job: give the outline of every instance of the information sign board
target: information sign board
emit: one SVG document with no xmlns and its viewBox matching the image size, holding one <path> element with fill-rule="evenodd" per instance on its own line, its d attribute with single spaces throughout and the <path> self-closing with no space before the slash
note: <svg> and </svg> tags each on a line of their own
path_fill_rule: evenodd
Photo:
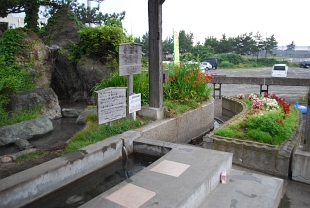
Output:
<svg viewBox="0 0 310 208">
<path fill-rule="evenodd" d="M 123 44 L 119 44 L 119 76 L 137 74 L 141 73 L 141 69 L 142 49 L 142 45 L 135 43 L 127 43 Z"/>
<path fill-rule="evenodd" d="M 129 113 L 131 113 L 141 110 L 141 93 L 137 94 L 134 94 L 129 96 Z"/>
<path fill-rule="evenodd" d="M 116 87 L 114 88 L 107 88 L 97 91 L 96 90 L 97 96 L 97 103 L 98 119 L 98 123 L 101 124 L 113 121 L 119 119 L 123 117 L 126 117 L 126 88 L 124 87 Z"/>
</svg>

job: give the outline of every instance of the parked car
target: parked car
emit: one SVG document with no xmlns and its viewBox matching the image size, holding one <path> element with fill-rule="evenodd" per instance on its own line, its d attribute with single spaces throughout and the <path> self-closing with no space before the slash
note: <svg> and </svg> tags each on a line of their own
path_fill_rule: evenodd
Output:
<svg viewBox="0 0 310 208">
<path fill-rule="evenodd" d="M 218 63 L 218 62 L 216 58 L 206 58 L 202 61 L 204 62 L 208 62 L 212 65 L 212 69 L 215 68 L 213 69 L 217 69 Z"/>
<path fill-rule="evenodd" d="M 300 62 L 300 67 L 303 68 L 309 68 L 310 66 L 310 61 L 306 61 L 308 60 Z"/>
<path fill-rule="evenodd" d="M 200 69 L 203 73 L 207 72 L 205 71 L 208 70 L 212 69 L 212 65 L 208 62 L 201 62 L 200 65 Z"/>
<path fill-rule="evenodd" d="M 287 77 L 288 67 L 286 64 L 275 64 L 272 68 L 271 77 Z"/>
</svg>

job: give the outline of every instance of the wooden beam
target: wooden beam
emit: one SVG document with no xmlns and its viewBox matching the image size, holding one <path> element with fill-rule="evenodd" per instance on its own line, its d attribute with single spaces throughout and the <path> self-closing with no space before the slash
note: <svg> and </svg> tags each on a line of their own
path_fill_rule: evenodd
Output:
<svg viewBox="0 0 310 208">
<path fill-rule="evenodd" d="M 149 96 L 150 94 L 149 103 L 149 107 L 159 108 L 163 107 L 163 88 L 162 55 L 162 4 L 165 0 L 149 0 L 148 3 L 149 28 Z"/>
</svg>

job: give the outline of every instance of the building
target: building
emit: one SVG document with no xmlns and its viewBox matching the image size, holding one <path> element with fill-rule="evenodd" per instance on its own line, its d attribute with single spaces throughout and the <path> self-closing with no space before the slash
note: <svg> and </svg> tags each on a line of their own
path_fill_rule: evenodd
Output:
<svg viewBox="0 0 310 208">
<path fill-rule="evenodd" d="M 9 14 L 8 15 L 8 16 L 4 18 L 0 18 L 0 29 L 3 33 L 6 29 L 13 28 L 24 27 L 25 25 L 24 20 L 24 16 L 22 16 L 22 14 L 17 15 Z M 45 24 L 47 23 L 47 18 L 40 18 L 38 19 L 39 25 L 39 27 L 41 27 Z"/>
</svg>

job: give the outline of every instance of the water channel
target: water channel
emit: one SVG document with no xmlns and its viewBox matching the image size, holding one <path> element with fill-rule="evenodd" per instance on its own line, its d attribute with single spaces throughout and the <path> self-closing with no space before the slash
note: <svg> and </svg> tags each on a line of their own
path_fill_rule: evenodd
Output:
<svg viewBox="0 0 310 208">
<path fill-rule="evenodd" d="M 87 175 L 56 191 L 44 197 L 23 207 L 26 208 L 36 208 L 40 207 L 49 208 L 71 208 L 80 206 L 85 203 L 118 184 L 126 180 L 130 180 L 129 178 L 154 162 L 159 158 L 148 155 L 134 153 L 129 155 L 128 154 L 128 158 L 125 157 L 109 165 Z"/>
</svg>

